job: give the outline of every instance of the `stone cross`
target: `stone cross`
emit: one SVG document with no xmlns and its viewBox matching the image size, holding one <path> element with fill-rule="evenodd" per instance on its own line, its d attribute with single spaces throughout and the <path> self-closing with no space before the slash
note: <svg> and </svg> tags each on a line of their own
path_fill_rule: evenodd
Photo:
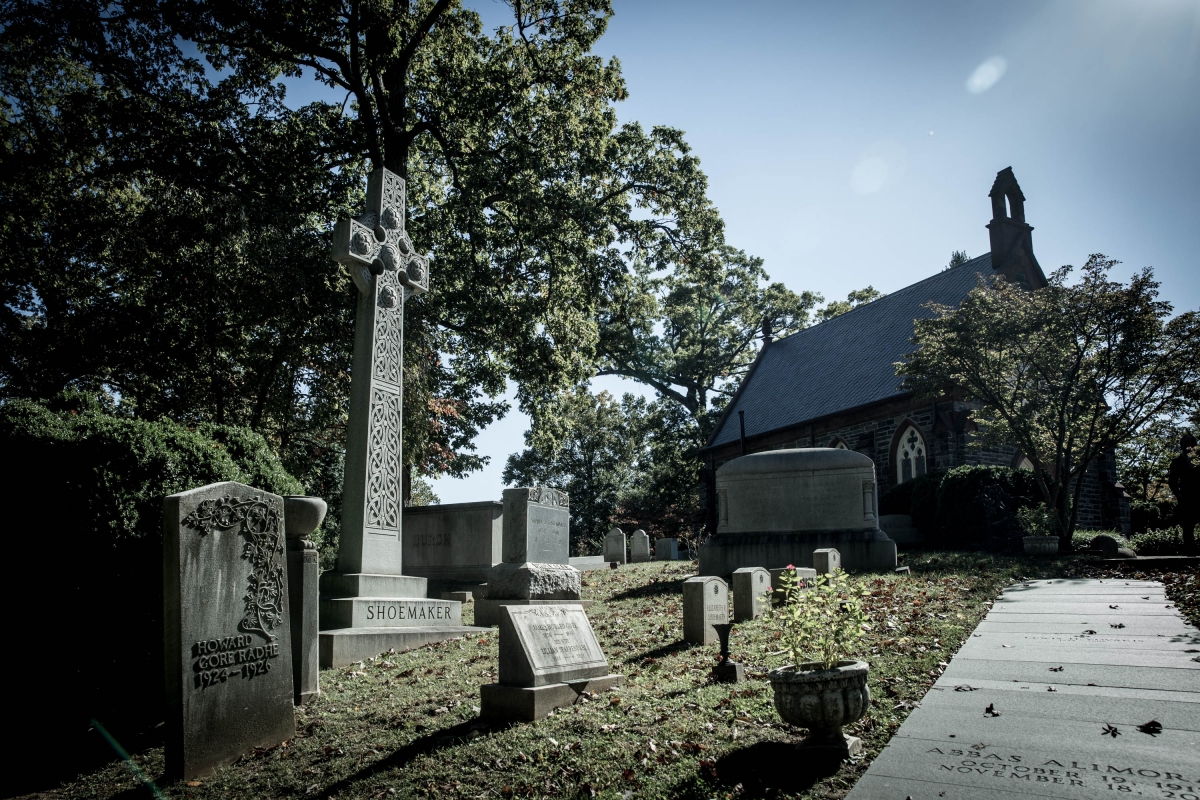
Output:
<svg viewBox="0 0 1200 800">
<path fill-rule="evenodd" d="M 382 167 L 369 176 L 366 212 L 354 219 L 339 219 L 334 231 L 331 257 L 347 267 L 359 293 L 356 313 L 355 334 L 338 567 L 340 573 L 402 574 L 401 516 L 402 512 L 402 382 L 404 305 L 410 296 L 428 291 L 428 259 L 417 254 L 405 230 L 405 181 Z"/>
</svg>

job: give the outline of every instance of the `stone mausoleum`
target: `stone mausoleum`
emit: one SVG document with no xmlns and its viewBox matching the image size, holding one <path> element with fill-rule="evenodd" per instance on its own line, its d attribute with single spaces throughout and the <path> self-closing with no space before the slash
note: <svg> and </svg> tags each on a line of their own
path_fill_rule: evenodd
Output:
<svg viewBox="0 0 1200 800">
<path fill-rule="evenodd" d="M 912 349 L 913 320 L 933 316 L 926 303 L 957 306 L 982 279 L 998 276 L 1031 290 L 1048 283 L 1032 249 L 1032 226 L 1026 223 L 1023 194 L 1010 167 L 999 172 L 991 189 L 990 251 L 836 317 L 775 341 L 764 331 L 763 344 L 753 365 L 723 414 L 703 451 L 707 463 L 701 473 L 707 532 L 719 533 L 717 492 L 721 465 L 746 453 L 799 448 L 833 448 L 861 453 L 875 464 L 879 492 L 932 471 L 942 472 L 964 464 L 990 464 L 1017 467 L 1029 466 L 1026 457 L 1014 446 L 977 449 L 967 447 L 976 429 L 970 417 L 974 406 L 957 390 L 931 400 L 904 390 L 893 366 Z M 1128 530 L 1128 498 L 1117 479 L 1115 459 L 1111 452 L 1086 472 L 1079 516 L 1080 528 Z"/>
</svg>

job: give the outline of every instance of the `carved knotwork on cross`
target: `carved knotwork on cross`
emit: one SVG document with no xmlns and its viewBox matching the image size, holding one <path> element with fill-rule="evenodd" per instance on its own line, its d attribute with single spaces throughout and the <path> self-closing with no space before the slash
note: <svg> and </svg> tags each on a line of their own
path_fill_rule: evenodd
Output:
<svg viewBox="0 0 1200 800">
<path fill-rule="evenodd" d="M 333 259 L 348 266 L 358 289 L 365 295 L 374 289 L 374 276 L 393 271 L 401 283 L 413 293 L 426 293 L 429 287 L 428 260 L 417 253 L 405 230 L 405 211 L 406 189 L 404 180 L 385 167 L 372 172 L 369 179 L 365 213 L 355 218 L 339 220 L 335 226 L 332 251 Z"/>
</svg>

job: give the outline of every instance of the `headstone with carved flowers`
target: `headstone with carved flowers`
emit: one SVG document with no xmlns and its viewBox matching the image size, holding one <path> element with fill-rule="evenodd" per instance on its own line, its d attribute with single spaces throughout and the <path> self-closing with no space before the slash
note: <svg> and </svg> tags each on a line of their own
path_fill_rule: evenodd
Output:
<svg viewBox="0 0 1200 800">
<path fill-rule="evenodd" d="M 202 776 L 258 747 L 272 747 L 294 736 L 292 655 L 288 598 L 283 498 L 236 482 L 223 482 L 166 497 L 164 505 L 164 603 L 167 712 L 165 751 L 167 772 L 170 777 L 189 779 Z"/>
</svg>

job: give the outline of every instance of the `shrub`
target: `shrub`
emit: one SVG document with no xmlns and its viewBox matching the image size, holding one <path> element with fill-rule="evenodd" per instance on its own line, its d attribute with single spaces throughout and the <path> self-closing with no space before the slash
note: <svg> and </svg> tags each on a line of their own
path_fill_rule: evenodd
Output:
<svg viewBox="0 0 1200 800">
<path fill-rule="evenodd" d="M 789 566 L 781 575 L 781 586 L 774 588 L 784 592 L 785 604 L 768 612 L 769 618 L 779 622 L 780 643 L 790 652 L 793 665 L 798 668 L 809 655 L 826 670 L 831 669 L 848 656 L 854 643 L 864 634 L 867 624 L 863 598 L 871 594 L 862 583 L 852 579 L 840 569 L 831 574 L 818 576 L 816 584 L 803 591 L 798 588 L 794 570 Z M 765 604 L 770 609 L 771 591 L 765 596 Z"/>
<path fill-rule="evenodd" d="M 917 478 L 909 482 L 912 486 L 912 490 L 909 512 L 912 518 L 913 525 L 927 538 L 933 536 L 935 530 L 938 492 L 943 476 L 938 473 L 932 473 Z"/>
<path fill-rule="evenodd" d="M 879 515 L 910 514 L 912 493 L 914 481 L 909 481 L 893 486 L 882 493 L 879 499 Z"/>
<path fill-rule="evenodd" d="M 1153 529 L 1164 529 L 1170 526 L 1173 519 L 1176 503 L 1175 499 L 1166 499 L 1161 501 L 1131 500 L 1130 505 L 1130 514 L 1131 528 L 1134 533 L 1143 533 Z"/>
<path fill-rule="evenodd" d="M 1184 555 L 1184 547 L 1182 529 L 1178 526 L 1168 528 L 1151 530 L 1130 537 L 1130 544 L 1138 555 L 1147 556 L 1174 555 Z"/>
<path fill-rule="evenodd" d="M 17 615 L 18 637 L 31 652 L 56 653 L 65 645 L 61 626 L 45 624 L 48 619 L 69 625 L 69 644 L 79 656 L 44 659 L 36 671 L 48 689 L 28 693 L 39 696 L 36 718 L 80 725 L 95 717 L 109 725 L 115 718 L 135 725 L 162 720 L 162 513 L 164 496 L 218 481 L 235 480 L 278 494 L 301 494 L 302 486 L 284 470 L 261 436 L 241 428 L 206 423 L 194 429 L 169 421 L 147 421 L 121 416 L 90 397 L 72 394 L 50 401 L 9 400 L 0 405 L 0 446 L 12 468 L 8 486 L 13 498 L 9 562 L 21 565 L 5 583 L 10 608 L 37 598 L 38 614 Z M 4 669 L 19 670 L 21 677 L 9 674 L 10 685 L 28 685 L 28 665 L 14 659 Z M 57 715 L 44 707 L 49 696 L 62 708 Z M 53 576 L 54 591 L 46 592 L 46 570 Z"/>
<path fill-rule="evenodd" d="M 1034 507 L 1042 501 L 1031 472 L 999 466 L 966 465 L 949 470 L 942 478 L 937 490 L 937 508 L 934 528 L 936 541 L 947 547 L 976 547 L 988 545 L 990 537 L 984 508 L 980 495 L 987 486 L 996 486 L 1012 498 L 1014 515 L 1017 509 Z"/>
</svg>

